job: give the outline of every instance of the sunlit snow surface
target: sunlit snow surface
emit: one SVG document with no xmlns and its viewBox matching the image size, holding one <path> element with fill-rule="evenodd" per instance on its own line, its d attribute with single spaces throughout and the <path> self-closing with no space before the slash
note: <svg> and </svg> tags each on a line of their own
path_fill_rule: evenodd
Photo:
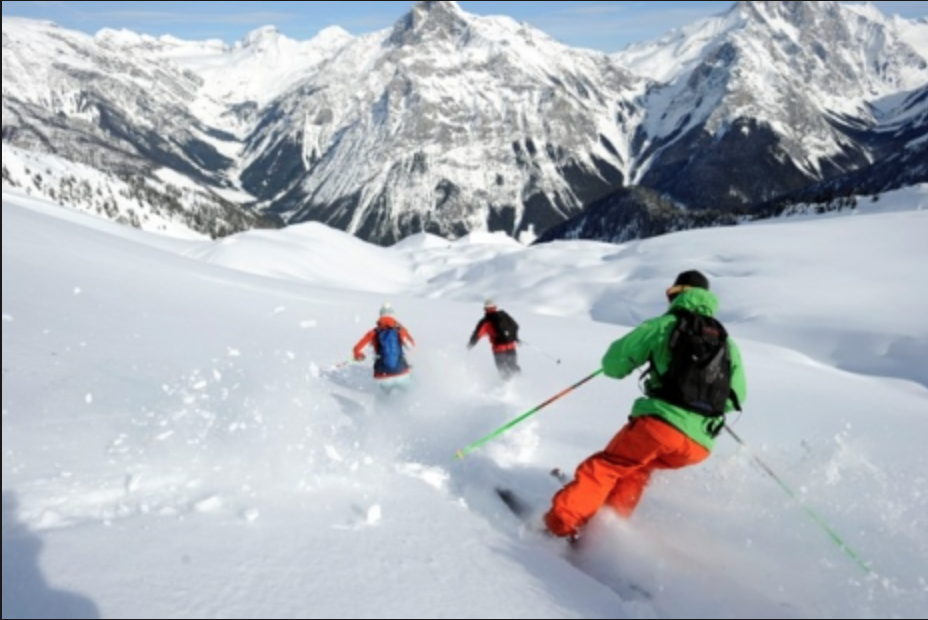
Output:
<svg viewBox="0 0 928 620">
<path fill-rule="evenodd" d="M 16 193 L 3 193 L 2 289 L 3 617 L 216 618 L 917 618 L 928 609 L 928 321 L 925 317 L 928 216 L 923 190 L 910 190 L 861 207 L 860 213 L 691 232 L 619 246 L 577 242 L 525 247 L 503 237 L 477 234 L 454 243 L 422 235 L 385 250 L 317 225 L 242 234 L 219 242 L 172 240 L 112 224 Z M 748 449 L 725 435 L 706 464 L 656 476 L 635 516 L 627 523 L 597 518 L 578 550 L 537 536 L 509 513 L 492 489 L 499 484 L 514 489 L 540 512 L 558 486 L 548 469 L 571 469 L 605 444 L 624 422 L 637 389 L 635 375 L 622 383 L 598 377 L 459 461 L 455 453 L 594 372 L 607 346 L 639 321 L 665 311 L 663 292 L 680 270 L 703 269 L 722 302 L 721 318 L 742 347 L 750 387 L 745 413 L 729 422 Z M 369 364 L 343 365 L 388 300 L 416 340 L 414 390 L 387 400 L 373 383 Z M 521 379 L 509 388 L 499 384 L 486 342 L 468 353 L 465 345 L 490 295 L 522 325 Z"/>
</svg>

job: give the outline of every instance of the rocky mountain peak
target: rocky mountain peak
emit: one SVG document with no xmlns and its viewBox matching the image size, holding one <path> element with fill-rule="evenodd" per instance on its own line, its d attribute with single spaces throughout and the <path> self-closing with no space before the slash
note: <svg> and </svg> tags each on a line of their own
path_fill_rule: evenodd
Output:
<svg viewBox="0 0 928 620">
<path fill-rule="evenodd" d="M 741 13 L 751 18 L 764 20 L 779 19 L 801 29 L 812 27 L 826 16 L 833 17 L 840 14 L 841 7 L 839 3 L 835 1 L 807 2 L 791 0 L 776 0 L 772 1 L 738 1 L 738 7 Z"/>
<path fill-rule="evenodd" d="M 424 0 L 416 3 L 412 11 L 421 15 L 424 14 L 438 13 L 461 14 L 462 12 L 457 2 L 445 0 Z"/>
<path fill-rule="evenodd" d="M 237 48 L 262 48 L 274 44 L 283 37 L 275 26 L 264 26 L 250 32 L 240 41 L 234 46 Z"/>
<path fill-rule="evenodd" d="M 395 45 L 403 45 L 416 44 L 426 40 L 443 40 L 455 41 L 461 39 L 467 32 L 469 27 L 467 16 L 455 1 L 421 1 L 416 3 L 414 7 L 396 23 L 391 40 Z"/>
</svg>

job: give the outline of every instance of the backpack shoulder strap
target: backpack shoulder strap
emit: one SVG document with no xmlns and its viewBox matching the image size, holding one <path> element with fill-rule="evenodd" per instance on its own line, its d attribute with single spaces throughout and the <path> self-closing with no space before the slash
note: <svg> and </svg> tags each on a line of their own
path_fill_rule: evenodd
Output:
<svg viewBox="0 0 928 620">
<path fill-rule="evenodd" d="M 670 334 L 668 338 L 667 346 L 672 349 L 674 345 L 679 337 L 679 329 L 681 322 L 682 316 L 689 313 L 688 311 L 676 308 L 672 308 L 665 313 L 665 315 L 674 316 L 676 319 L 670 329 Z M 659 376 L 657 369 L 653 351 L 648 360 L 648 365 L 639 376 L 639 386 L 643 393 L 647 392 L 643 382 L 651 375 Z"/>
</svg>

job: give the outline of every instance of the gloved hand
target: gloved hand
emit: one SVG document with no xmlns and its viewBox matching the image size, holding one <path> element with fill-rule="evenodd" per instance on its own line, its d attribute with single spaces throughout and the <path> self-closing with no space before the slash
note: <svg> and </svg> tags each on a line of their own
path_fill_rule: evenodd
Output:
<svg viewBox="0 0 928 620">
<path fill-rule="evenodd" d="M 366 358 L 366 356 L 362 353 L 360 353 L 354 356 L 356 357 L 354 358 L 356 362 L 363 362 Z"/>
</svg>

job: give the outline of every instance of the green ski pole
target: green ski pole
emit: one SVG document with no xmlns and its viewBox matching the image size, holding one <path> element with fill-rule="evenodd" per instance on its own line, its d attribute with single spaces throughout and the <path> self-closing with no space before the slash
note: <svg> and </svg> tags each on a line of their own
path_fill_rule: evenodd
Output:
<svg viewBox="0 0 928 620">
<path fill-rule="evenodd" d="M 599 375 L 603 373 L 602 368 L 594 373 L 570 387 L 566 389 L 529 411 L 525 413 L 483 438 L 458 451 L 455 456 L 459 459 L 463 459 L 465 455 L 473 451 L 499 436 L 552 403 L 578 388 Z"/>
<path fill-rule="evenodd" d="M 864 571 L 871 576 L 876 575 L 867 565 L 818 514 L 800 500 L 792 490 L 777 474 L 749 449 L 746 443 L 726 425 L 725 430 L 743 447 L 748 450 L 752 458 L 790 497 L 799 504 L 811 519 L 824 530 L 834 543 Z"/>
</svg>

